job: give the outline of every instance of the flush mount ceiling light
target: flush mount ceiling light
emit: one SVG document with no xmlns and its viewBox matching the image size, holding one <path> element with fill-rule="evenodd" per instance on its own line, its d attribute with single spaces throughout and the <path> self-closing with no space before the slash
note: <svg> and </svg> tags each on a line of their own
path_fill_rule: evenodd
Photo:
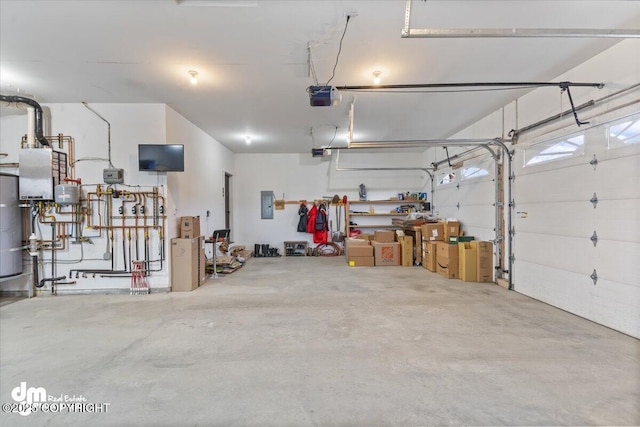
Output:
<svg viewBox="0 0 640 427">
<path fill-rule="evenodd" d="M 382 71 L 375 71 L 372 73 L 373 77 L 373 83 L 376 85 L 380 84 L 381 80 L 380 78 L 381 72 Z"/>
<path fill-rule="evenodd" d="M 190 79 L 190 83 L 193 85 L 197 85 L 198 83 L 197 77 L 198 73 L 197 71 L 193 70 L 189 70 L 188 73 L 191 77 Z"/>
<path fill-rule="evenodd" d="M 245 135 L 245 141 L 247 145 L 250 145 L 252 141 L 251 137 L 247 135 L 246 137 Z"/>
</svg>

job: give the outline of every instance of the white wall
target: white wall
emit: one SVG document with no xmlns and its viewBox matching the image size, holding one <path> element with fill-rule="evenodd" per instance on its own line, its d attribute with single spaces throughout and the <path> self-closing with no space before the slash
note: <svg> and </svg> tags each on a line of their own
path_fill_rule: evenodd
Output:
<svg viewBox="0 0 640 427">
<path fill-rule="evenodd" d="M 213 189 L 222 187 L 225 171 L 233 172 L 233 154 L 177 113 L 163 104 L 91 104 L 90 106 L 111 123 L 112 162 L 114 166 L 125 170 L 125 184 L 116 188 L 132 191 L 147 191 L 157 186 L 166 199 L 167 228 L 164 245 L 165 257 L 161 271 L 153 272 L 148 279 L 152 289 L 164 289 L 169 285 L 170 277 L 169 239 L 178 235 L 178 217 L 184 215 L 200 215 L 203 219 L 203 233 L 209 228 L 218 227 L 223 221 L 224 205 L 220 192 Z M 63 134 L 74 138 L 76 161 L 75 176 L 82 179 L 84 192 L 93 190 L 96 184 L 102 183 L 102 170 L 109 165 L 106 160 L 81 160 L 86 159 L 106 159 L 108 150 L 107 137 L 107 124 L 81 104 L 47 104 L 42 106 L 45 112 L 47 134 Z M 59 275 L 67 274 L 68 269 L 110 268 L 112 262 L 102 260 L 108 244 L 106 235 L 94 230 L 83 230 L 83 235 L 91 237 L 91 243 L 71 245 L 66 250 L 57 252 Z M 148 144 L 181 143 L 185 145 L 185 172 L 164 173 L 138 172 L 137 145 Z M 0 152 L 9 153 L 2 163 L 18 162 L 19 140 L 28 127 L 26 115 L 4 114 L 1 119 L 0 138 Z M 129 289 L 130 277 L 105 279 L 91 276 L 77 278 L 75 285 L 58 286 L 58 292 L 109 292 Z M 29 275 L 0 282 L 0 290 L 26 290 L 31 279 Z M 158 257 L 162 243 L 158 233 L 151 234 L 151 258 Z M 116 269 L 122 268 L 121 239 L 114 244 Z M 45 278 L 50 276 L 49 254 L 45 251 Z M 48 226 L 40 226 L 44 239 L 49 238 Z M 207 224 L 206 217 L 207 209 L 212 213 Z M 31 270 L 25 263 L 25 274 Z M 160 268 L 159 263 L 155 263 L 152 268 Z"/>
<path fill-rule="evenodd" d="M 277 199 L 284 199 L 289 201 L 322 199 L 324 197 L 333 197 L 336 193 L 341 198 L 345 195 L 352 200 L 358 200 L 359 184 L 366 184 L 368 200 L 386 199 L 400 192 L 413 191 L 429 191 L 430 181 L 424 172 L 416 171 L 336 171 L 336 149 L 332 158 L 313 158 L 310 153 L 300 154 L 237 154 L 235 158 L 236 169 L 234 199 L 235 219 L 234 232 L 238 243 L 253 247 L 254 243 L 266 243 L 280 248 L 281 253 L 284 241 L 296 240 L 307 241 L 314 246 L 311 234 L 296 232 L 298 221 L 298 204 L 285 205 L 285 210 L 274 210 L 274 219 L 261 219 L 260 198 L 260 191 L 273 191 Z M 342 168 L 387 167 L 425 167 L 422 152 L 402 153 L 346 153 L 342 152 L 338 166 Z M 328 213 L 336 228 L 336 212 L 333 206 Z M 344 226 L 344 215 L 341 224 Z"/>
<path fill-rule="evenodd" d="M 225 173 L 235 175 L 234 164 L 234 154 L 211 137 L 168 106 L 166 112 L 166 143 L 185 144 L 185 172 L 169 174 L 168 180 L 169 192 L 176 207 L 170 214 L 171 222 L 171 227 L 176 227 L 180 216 L 199 216 L 201 220 L 201 232 L 208 237 L 214 230 L 224 228 L 225 223 L 223 190 Z M 177 227 L 171 236 L 177 236 Z M 206 212 L 211 212 L 208 218 Z"/>
</svg>

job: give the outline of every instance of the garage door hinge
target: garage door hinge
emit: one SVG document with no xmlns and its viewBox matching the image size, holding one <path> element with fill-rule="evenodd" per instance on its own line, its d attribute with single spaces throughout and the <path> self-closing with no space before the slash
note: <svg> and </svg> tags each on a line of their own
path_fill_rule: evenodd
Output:
<svg viewBox="0 0 640 427">
<path fill-rule="evenodd" d="M 590 200 L 590 201 L 593 205 L 595 210 L 598 202 L 598 199 L 596 194 L 595 192 L 593 196 Z"/>
<path fill-rule="evenodd" d="M 515 255 L 516 254 L 512 254 L 509 258 L 510 258 L 510 260 L 512 263 L 516 260 Z"/>
<path fill-rule="evenodd" d="M 598 277 L 596 269 L 594 269 L 592 275 L 591 273 L 590 277 L 593 281 L 593 283 L 595 286 L 598 280 Z"/>
<path fill-rule="evenodd" d="M 460 205 L 458 202 L 456 206 L 458 210 L 460 209 Z"/>
<path fill-rule="evenodd" d="M 514 207 L 515 209 L 516 203 L 515 205 L 515 201 L 514 199 L 510 201 L 509 206 L 509 207 L 513 209 Z"/>
<path fill-rule="evenodd" d="M 461 188 L 460 187 L 460 183 L 457 183 L 456 186 L 457 189 Z"/>
<path fill-rule="evenodd" d="M 511 236 L 515 236 L 516 232 L 515 227 L 512 227 L 509 232 L 509 233 Z"/>
<path fill-rule="evenodd" d="M 590 239 L 593 243 L 594 247 L 596 246 L 598 241 L 598 237 L 596 231 L 594 230 L 593 234 Z"/>
<path fill-rule="evenodd" d="M 594 153 L 593 158 L 593 159 L 588 163 L 592 165 L 594 170 L 596 170 L 596 165 L 597 167 L 598 161 L 596 156 Z"/>
<path fill-rule="evenodd" d="M 511 181 L 515 181 L 516 177 L 515 173 L 512 173 L 509 178 Z"/>
</svg>

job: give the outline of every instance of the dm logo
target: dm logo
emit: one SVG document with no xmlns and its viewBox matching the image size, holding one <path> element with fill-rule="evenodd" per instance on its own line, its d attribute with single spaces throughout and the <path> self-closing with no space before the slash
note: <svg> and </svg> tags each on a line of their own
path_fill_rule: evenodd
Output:
<svg viewBox="0 0 640 427">
<path fill-rule="evenodd" d="M 26 382 L 21 382 L 19 386 L 14 388 L 11 393 L 11 396 L 16 402 L 21 403 L 19 413 L 24 416 L 30 415 L 34 406 L 34 403 L 42 403 L 47 401 L 47 395 L 46 390 L 42 387 L 31 387 L 27 388 Z"/>
</svg>

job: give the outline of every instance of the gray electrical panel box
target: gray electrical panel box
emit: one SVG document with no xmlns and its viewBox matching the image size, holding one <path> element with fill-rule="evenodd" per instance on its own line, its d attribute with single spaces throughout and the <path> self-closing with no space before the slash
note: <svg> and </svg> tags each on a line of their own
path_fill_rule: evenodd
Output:
<svg viewBox="0 0 640 427">
<path fill-rule="evenodd" d="M 274 215 L 273 210 L 273 191 L 261 191 L 261 219 L 273 219 Z"/>
<path fill-rule="evenodd" d="M 63 182 L 68 175 L 67 168 L 67 153 L 45 148 L 26 148 L 19 151 L 19 192 L 20 200 L 54 200 L 54 187 Z"/>
<path fill-rule="evenodd" d="M 103 170 L 103 179 L 104 183 L 109 184 L 120 184 L 124 183 L 124 170 L 116 168 L 108 168 Z"/>
</svg>

